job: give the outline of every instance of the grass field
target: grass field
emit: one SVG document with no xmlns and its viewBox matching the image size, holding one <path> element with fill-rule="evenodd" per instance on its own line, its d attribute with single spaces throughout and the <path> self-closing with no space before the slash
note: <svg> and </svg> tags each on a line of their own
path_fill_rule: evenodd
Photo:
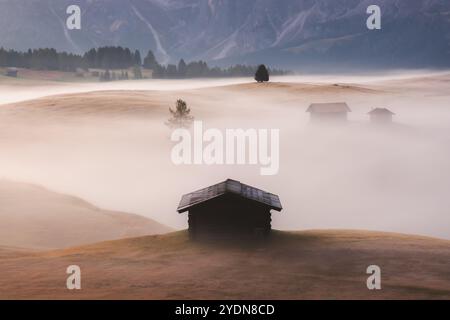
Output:
<svg viewBox="0 0 450 320">
<path fill-rule="evenodd" d="M 0 298 L 7 299 L 264 299 L 450 299 L 450 272 L 448 265 L 450 258 L 450 241 L 398 234 L 356 231 L 323 230 L 325 231 L 283 232 L 275 231 L 270 240 L 264 243 L 220 243 L 210 244 L 192 243 L 185 231 L 162 235 L 112 241 L 58 251 L 10 254 L 0 260 Z M 82 289 L 76 292 L 65 289 L 66 267 L 74 264 L 80 266 L 82 271 Z M 371 291 L 366 288 L 366 268 L 370 265 L 379 265 L 382 271 L 382 290 Z"/>
</svg>

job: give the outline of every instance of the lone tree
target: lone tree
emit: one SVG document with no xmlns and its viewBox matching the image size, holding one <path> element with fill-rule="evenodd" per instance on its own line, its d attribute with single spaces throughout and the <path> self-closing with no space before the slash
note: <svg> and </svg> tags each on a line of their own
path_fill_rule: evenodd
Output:
<svg viewBox="0 0 450 320">
<path fill-rule="evenodd" d="M 178 99 L 176 103 L 176 107 L 174 111 L 172 108 L 169 108 L 170 113 L 172 116 L 167 122 L 166 124 L 171 128 L 189 128 L 191 124 L 194 119 L 194 117 L 190 115 L 191 110 L 188 107 L 186 102 L 180 99 Z"/>
<path fill-rule="evenodd" d="M 265 65 L 260 65 L 257 70 L 255 76 L 255 80 L 260 83 L 269 81 L 269 73 Z"/>
</svg>

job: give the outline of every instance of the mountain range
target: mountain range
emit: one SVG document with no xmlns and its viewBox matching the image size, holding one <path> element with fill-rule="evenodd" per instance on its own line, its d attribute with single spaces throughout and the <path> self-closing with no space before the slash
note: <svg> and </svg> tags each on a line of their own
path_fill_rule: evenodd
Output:
<svg viewBox="0 0 450 320">
<path fill-rule="evenodd" d="M 20 50 L 42 47 L 49 47 L 72 52 L 81 53 L 93 47 L 109 45 L 120 45 L 145 52 L 151 48 L 161 63 L 177 62 L 181 58 L 188 60 L 203 60 L 216 65 L 226 65 L 238 63 L 256 64 L 262 62 L 278 67 L 287 67 L 299 69 L 324 70 L 342 68 L 438 68 L 450 66 L 450 1 L 446 0 L 239 0 L 0 0 L 0 46 Z M 66 30 L 67 6 L 76 4 L 81 8 L 81 30 Z M 371 5 L 380 5 L 382 26 L 381 30 L 369 30 L 366 25 L 367 9 Z"/>
</svg>

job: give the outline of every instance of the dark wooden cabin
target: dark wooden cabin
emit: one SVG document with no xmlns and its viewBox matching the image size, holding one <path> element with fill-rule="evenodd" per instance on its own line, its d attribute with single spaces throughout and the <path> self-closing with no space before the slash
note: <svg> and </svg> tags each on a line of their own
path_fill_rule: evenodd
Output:
<svg viewBox="0 0 450 320">
<path fill-rule="evenodd" d="M 347 104 L 342 102 L 337 103 L 314 103 L 310 105 L 306 112 L 310 113 L 311 121 L 314 122 L 346 122 L 348 118 L 348 112 L 352 112 L 351 111 Z"/>
<path fill-rule="evenodd" d="M 228 180 L 183 196 L 177 210 L 180 213 L 188 212 L 189 222 L 189 235 L 194 239 L 256 237 L 256 238 L 269 236 L 271 228 L 271 210 L 281 211 L 282 207 L 278 196 L 241 183 L 238 181 L 228 179 Z"/>
<path fill-rule="evenodd" d="M 371 122 L 375 124 L 383 124 L 392 123 L 394 113 L 392 112 L 386 108 L 375 108 L 368 113 L 370 117 Z"/>
</svg>

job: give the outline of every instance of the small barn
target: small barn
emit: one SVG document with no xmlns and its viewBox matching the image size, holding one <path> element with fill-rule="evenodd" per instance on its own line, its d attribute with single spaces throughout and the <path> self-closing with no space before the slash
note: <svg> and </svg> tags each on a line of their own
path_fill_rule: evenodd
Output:
<svg viewBox="0 0 450 320">
<path fill-rule="evenodd" d="M 18 75 L 18 69 L 16 68 L 7 68 L 6 71 L 6 76 L 11 77 L 17 77 Z"/>
<path fill-rule="evenodd" d="M 351 111 L 347 104 L 343 102 L 338 102 L 336 103 L 314 103 L 310 105 L 306 112 L 310 113 L 312 123 L 313 122 L 330 121 L 339 122 L 343 122 L 347 121 L 348 115 Z"/>
<path fill-rule="evenodd" d="M 271 210 L 281 211 L 282 207 L 278 196 L 258 189 L 234 180 L 228 179 L 228 180 L 200 190 L 187 194 L 183 196 L 177 210 L 180 214 L 188 211 L 189 233 L 192 239 L 229 238 L 239 238 L 243 237 L 250 238 L 263 238 L 269 235 L 271 228 Z"/>
<path fill-rule="evenodd" d="M 377 124 L 381 124 L 392 123 L 393 117 L 396 114 L 386 108 L 375 108 L 368 113 L 370 117 L 370 121 L 373 123 Z"/>
</svg>

